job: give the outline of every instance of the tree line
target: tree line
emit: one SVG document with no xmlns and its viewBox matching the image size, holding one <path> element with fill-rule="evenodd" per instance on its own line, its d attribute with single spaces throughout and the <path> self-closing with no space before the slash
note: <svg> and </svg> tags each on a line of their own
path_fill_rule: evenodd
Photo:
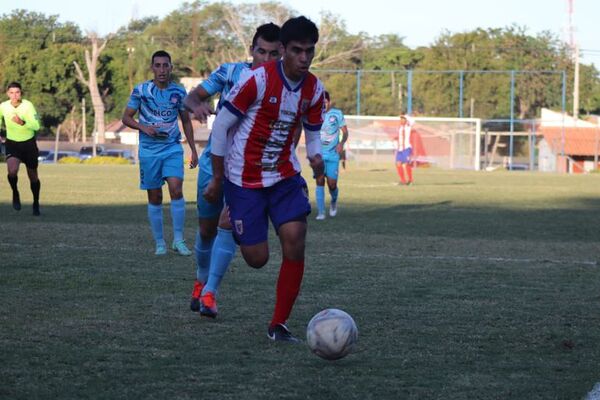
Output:
<svg viewBox="0 0 600 400">
<path fill-rule="evenodd" d="M 74 22 L 59 22 L 57 16 L 17 9 L 0 17 L 0 83 L 4 88 L 10 81 L 20 81 L 27 97 L 37 106 L 46 134 L 54 133 L 58 126 L 74 140 L 81 131 L 82 100 L 86 99 L 87 133 L 94 129 L 93 101 L 101 99 L 107 121 L 120 117 L 134 84 L 150 78 L 150 56 L 155 50 L 164 49 L 173 55 L 175 79 L 186 76 L 205 77 L 221 63 L 246 60 L 250 43 L 256 26 L 269 21 L 280 24 L 298 12 L 278 2 L 235 5 L 225 2 L 194 1 L 186 3 L 163 18 L 151 17 L 135 20 L 104 38 L 97 38 L 92 32 L 83 33 Z M 514 89 L 514 111 L 517 118 L 535 118 L 543 106 L 561 110 L 562 71 L 566 71 L 567 110 L 571 109 L 574 65 L 570 49 L 549 31 L 530 36 L 524 27 L 514 26 L 457 33 L 442 31 L 430 46 L 412 49 L 405 45 L 402 37 L 396 34 L 372 36 L 365 32 L 351 34 L 339 16 L 325 11 L 321 16 L 319 41 L 312 71 L 323 80 L 336 105 L 348 114 L 356 113 L 358 101 L 362 115 L 396 115 L 406 109 L 408 86 L 411 85 L 413 110 L 422 115 L 455 117 L 459 107 L 479 118 L 505 118 L 510 115 L 510 71 L 546 71 L 517 74 Z M 582 64 L 580 68 L 580 114 L 600 113 L 600 76 L 595 66 Z M 93 39 L 105 46 L 97 57 L 96 75 L 97 91 L 93 100 L 85 79 L 86 51 L 91 52 Z M 414 72 L 409 83 L 407 71 Z"/>
</svg>

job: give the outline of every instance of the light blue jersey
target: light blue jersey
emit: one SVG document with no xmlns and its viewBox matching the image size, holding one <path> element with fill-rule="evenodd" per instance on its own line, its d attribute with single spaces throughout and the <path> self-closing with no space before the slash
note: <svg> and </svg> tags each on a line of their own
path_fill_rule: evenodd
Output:
<svg viewBox="0 0 600 400">
<path fill-rule="evenodd" d="M 149 157 L 161 154 L 182 151 L 180 142 L 181 134 L 178 124 L 179 111 L 184 111 L 183 100 L 186 95 L 185 89 L 181 86 L 172 82 L 164 89 L 160 89 L 154 84 L 153 80 L 149 80 L 138 85 L 134 88 L 130 97 L 127 107 L 139 111 L 139 123 L 143 125 L 153 126 L 156 130 L 169 136 L 164 138 L 152 137 L 140 131 L 139 138 L 140 145 L 139 152 L 140 157 Z"/>
<path fill-rule="evenodd" d="M 225 98 L 231 89 L 237 82 L 244 71 L 248 71 L 251 67 L 251 63 L 241 62 L 236 63 L 225 63 L 221 65 L 211 73 L 209 77 L 199 85 L 211 96 L 220 92 L 220 98 L 217 107 L 217 113 L 221 108 Z M 209 136 L 208 142 L 199 160 L 199 171 L 205 172 L 212 175 L 212 165 L 210 157 L 211 153 L 211 137 Z"/>
<path fill-rule="evenodd" d="M 330 108 L 325 115 L 321 129 L 322 156 L 324 160 L 328 160 L 339 161 L 339 155 L 336 150 L 336 148 L 340 141 L 340 129 L 346 125 L 345 119 L 342 111 L 336 108 Z"/>
</svg>

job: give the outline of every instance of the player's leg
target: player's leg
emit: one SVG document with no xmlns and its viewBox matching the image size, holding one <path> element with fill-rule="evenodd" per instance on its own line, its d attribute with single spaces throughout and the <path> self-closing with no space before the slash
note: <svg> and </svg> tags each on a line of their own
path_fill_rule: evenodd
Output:
<svg viewBox="0 0 600 400">
<path fill-rule="evenodd" d="M 6 149 L 7 177 L 12 191 L 12 205 L 14 209 L 18 211 L 21 209 L 20 194 L 18 190 L 18 174 L 21 158 L 19 148 L 19 143 L 8 139 L 5 141 Z"/>
<path fill-rule="evenodd" d="M 400 184 L 405 184 L 406 182 L 406 178 L 404 172 L 404 170 L 402 164 L 403 156 L 401 151 L 397 151 L 396 156 L 396 169 L 400 179 Z"/>
<path fill-rule="evenodd" d="M 33 197 L 33 202 L 32 207 L 33 211 L 33 215 L 38 216 L 40 215 L 39 198 L 40 193 L 41 183 L 38 176 L 38 159 L 39 153 L 35 139 L 30 140 L 32 141 L 28 141 L 26 152 L 26 156 L 24 162 L 27 168 L 27 171 L 30 183 L 30 187 Z"/>
<path fill-rule="evenodd" d="M 327 183 L 331 199 L 329 213 L 331 217 L 335 217 L 337 214 L 337 204 L 339 192 L 337 184 L 339 173 L 339 161 L 333 160 L 327 164 L 329 164 L 327 170 Z"/>
<path fill-rule="evenodd" d="M 184 236 L 185 214 L 185 201 L 182 188 L 184 175 L 183 168 L 183 152 L 175 152 L 170 154 L 163 160 L 162 169 L 162 174 L 168 185 L 171 201 L 170 207 L 173 229 L 173 236 L 172 249 L 182 256 L 189 256 L 193 253 L 186 247 Z"/>
<path fill-rule="evenodd" d="M 208 280 L 213 246 L 217 233 L 217 228 L 219 219 L 219 215 L 223 206 L 222 200 L 215 203 L 209 203 L 204 199 L 203 194 L 206 187 L 213 177 L 209 172 L 203 169 L 199 169 L 197 183 L 197 203 L 198 229 L 196 236 L 194 248 L 196 268 L 196 276 L 190 304 L 191 311 L 200 311 L 200 296 L 205 284 Z"/>
<path fill-rule="evenodd" d="M 320 176 L 316 177 L 316 200 L 318 212 L 316 219 L 319 220 L 325 220 L 325 193 L 324 189 L 325 181 L 325 174 Z M 325 161 L 325 168 L 327 164 Z"/>
<path fill-rule="evenodd" d="M 304 262 L 305 244 L 307 228 L 306 217 L 311 211 L 308 199 L 306 183 L 299 174 L 274 185 L 269 204 L 269 215 L 278 233 L 282 250 L 282 261 L 276 288 L 276 301 L 273 316 L 268 328 L 268 336 L 273 340 L 293 342 L 299 342 L 288 329 L 286 324 L 299 293 L 302 281 L 304 269 Z"/>
<path fill-rule="evenodd" d="M 407 159 L 405 163 L 406 173 L 408 178 L 407 183 L 408 185 L 412 184 L 413 180 L 412 169 L 412 162 L 411 158 L 412 152 L 412 148 L 408 148 L 410 149 L 407 149 Z"/>
<path fill-rule="evenodd" d="M 267 263 L 269 258 L 268 235 L 268 218 L 267 211 L 268 203 L 267 194 L 269 188 L 257 189 L 242 188 L 226 180 L 223 185 L 226 202 L 229 208 L 230 220 L 232 224 L 235 241 L 240 245 L 240 251 L 244 259 L 249 266 L 255 268 L 261 268 Z"/>
<path fill-rule="evenodd" d="M 216 297 L 221 282 L 235 254 L 236 245 L 233 237 L 232 228 L 229 219 L 229 214 L 228 209 L 225 205 L 219 218 L 219 223 L 210 258 L 210 265 L 208 279 L 202 291 L 200 310 L 201 315 L 215 318 L 217 314 Z"/>
<path fill-rule="evenodd" d="M 140 189 L 147 191 L 148 199 L 148 216 L 153 237 L 155 241 L 155 255 L 166 255 L 166 244 L 164 239 L 163 228 L 162 197 L 162 186 L 164 182 L 162 178 L 161 169 L 161 161 L 155 157 L 140 157 Z"/>
</svg>

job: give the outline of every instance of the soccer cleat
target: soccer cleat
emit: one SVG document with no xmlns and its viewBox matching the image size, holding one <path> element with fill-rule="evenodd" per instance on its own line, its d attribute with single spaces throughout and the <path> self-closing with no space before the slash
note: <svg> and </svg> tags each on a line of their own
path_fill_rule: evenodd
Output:
<svg viewBox="0 0 600 400">
<path fill-rule="evenodd" d="M 316 220 L 324 220 L 326 217 L 324 213 L 319 213 L 316 218 Z"/>
<path fill-rule="evenodd" d="M 19 192 L 17 191 L 13 191 L 13 196 L 12 203 L 13 209 L 17 211 L 21 210 L 21 205 Z"/>
<path fill-rule="evenodd" d="M 329 214 L 331 217 L 335 217 L 337 214 L 337 202 L 332 202 L 330 205 Z"/>
<path fill-rule="evenodd" d="M 197 280 L 195 280 L 192 294 L 190 303 L 190 307 L 191 311 L 195 312 L 199 312 L 200 310 L 200 298 L 201 292 L 204 286 L 204 284 Z"/>
<path fill-rule="evenodd" d="M 268 338 L 274 341 L 279 341 L 293 343 L 301 343 L 301 340 L 292 335 L 288 328 L 283 324 L 276 324 L 276 325 L 268 328 L 268 335 L 267 333 Z"/>
<path fill-rule="evenodd" d="M 33 215 L 35 216 L 39 216 L 41 215 L 40 210 L 39 204 L 34 203 L 33 206 Z"/>
<path fill-rule="evenodd" d="M 167 254 L 167 248 L 165 243 L 158 243 L 156 244 L 155 255 L 163 255 Z"/>
<path fill-rule="evenodd" d="M 207 317 L 212 318 L 216 318 L 217 314 L 217 308 L 215 296 L 213 292 L 207 292 L 200 297 L 200 314 Z"/>
<path fill-rule="evenodd" d="M 172 249 L 182 256 L 190 256 L 192 253 L 187 247 L 184 240 L 179 240 L 181 241 L 173 242 L 172 247 Z"/>
</svg>

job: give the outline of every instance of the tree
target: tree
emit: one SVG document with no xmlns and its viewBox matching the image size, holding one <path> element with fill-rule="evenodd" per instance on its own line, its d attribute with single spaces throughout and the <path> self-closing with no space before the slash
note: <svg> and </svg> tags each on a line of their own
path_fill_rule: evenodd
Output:
<svg viewBox="0 0 600 400">
<path fill-rule="evenodd" d="M 109 39 L 107 38 L 99 46 L 97 34 L 91 32 L 87 35 L 91 43 L 92 52 L 90 53 L 89 49 L 85 49 L 85 61 L 88 74 L 86 80 L 79 65 L 76 61 L 73 62 L 77 72 L 77 78 L 88 88 L 91 98 L 94 114 L 96 132 L 96 136 L 99 143 L 104 143 L 105 127 L 105 119 L 104 121 L 105 106 L 98 85 L 97 74 L 98 64 L 98 60 Z M 95 146 L 94 151 L 95 154 Z"/>
</svg>

